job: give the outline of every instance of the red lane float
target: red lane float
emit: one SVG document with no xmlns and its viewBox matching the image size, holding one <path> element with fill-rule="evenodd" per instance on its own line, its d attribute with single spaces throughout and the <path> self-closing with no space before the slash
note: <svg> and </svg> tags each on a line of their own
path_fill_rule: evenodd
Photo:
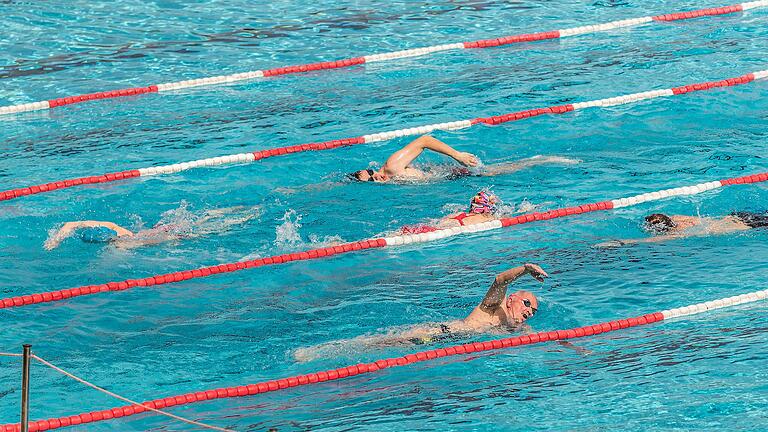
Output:
<svg viewBox="0 0 768 432">
<path fill-rule="evenodd" d="M 467 42 L 453 43 L 356 57 L 333 61 L 288 66 L 270 69 L 159 84 L 66 97 L 31 103 L 0 107 L 0 115 L 47 109 L 89 101 L 103 99 L 108 99 L 196 87 L 237 82 L 259 78 L 342 68 L 380 61 L 386 61 L 418 56 L 428 55 L 433 53 L 453 50 L 487 48 L 519 43 L 527 43 L 637 26 L 657 22 L 677 21 L 710 16 L 725 15 L 768 6 L 768 0 L 756 1 L 721 7 L 619 20 L 605 23 L 558 30 L 515 35 Z"/>
<path fill-rule="evenodd" d="M 95 100 L 104 99 L 133 96 L 148 93 L 158 92 L 158 88 L 155 84 L 147 87 L 131 88 L 87 94 L 60 98 L 47 101 L 50 108 Z"/>
<path fill-rule="evenodd" d="M 289 262 L 322 258 L 349 252 L 381 247 L 396 246 L 435 241 L 457 235 L 493 230 L 516 225 L 592 212 L 610 210 L 673 197 L 692 195 L 730 185 L 755 183 L 768 181 L 768 172 L 747 176 L 651 192 L 629 197 L 534 213 L 496 220 L 474 225 L 456 227 L 426 232 L 366 240 L 329 247 L 233 263 L 228 263 L 191 270 L 182 271 L 138 279 L 132 279 L 95 285 L 90 285 L 49 292 L 30 294 L 0 299 L 0 309 L 20 307 L 43 303 L 60 301 L 76 297 L 114 291 L 121 291 L 133 288 L 166 284 L 269 265 L 276 265 Z"/>
<path fill-rule="evenodd" d="M 561 37 L 560 31 L 550 31 L 548 32 L 542 32 L 509 36 L 492 39 L 488 39 L 462 43 L 463 47 L 467 49 L 488 48 L 518 43 L 531 42 L 552 39 L 556 39 Z"/>
<path fill-rule="evenodd" d="M 84 177 L 0 191 L 0 201 L 83 185 L 112 182 L 131 178 L 176 173 L 190 169 L 252 162 L 278 156 L 311 151 L 321 151 L 361 144 L 384 141 L 406 136 L 421 135 L 437 130 L 454 130 L 468 128 L 478 124 L 497 125 L 543 115 L 560 114 L 588 108 L 613 106 L 633 103 L 662 97 L 666 97 L 715 88 L 741 85 L 768 77 L 768 69 L 722 80 L 701 82 L 668 89 L 655 90 L 584 102 L 526 110 L 489 117 L 480 117 L 469 120 L 461 120 L 375 133 L 362 136 L 282 147 L 232 155 L 221 156 L 198 160 L 110 173 L 98 176 Z"/>
<path fill-rule="evenodd" d="M 141 176 L 140 170 L 130 170 L 126 171 L 109 173 L 97 176 L 93 176 L 70 179 L 37 185 L 0 192 L 0 201 L 17 198 L 22 196 L 38 194 L 76 186 L 103 183 L 113 182 Z"/>
<path fill-rule="evenodd" d="M 744 9 L 742 4 L 737 4 L 729 6 L 713 8 L 709 8 L 692 11 L 675 13 L 655 16 L 651 17 L 655 21 L 673 21 L 690 19 L 708 16 L 714 16 L 742 12 Z"/>
<path fill-rule="evenodd" d="M 192 279 L 200 278 L 222 273 L 229 273 L 241 270 L 269 265 L 276 265 L 295 261 L 315 259 L 355 251 L 387 246 L 383 239 L 372 239 L 323 248 L 262 258 L 240 262 L 222 264 L 191 270 L 170 273 L 139 279 L 132 279 L 96 285 L 89 285 L 68 289 L 29 295 L 7 298 L 0 300 L 0 309 L 25 306 L 35 304 L 58 301 L 81 296 L 113 291 L 121 291 L 137 287 L 144 287 L 167 284 Z"/>
<path fill-rule="evenodd" d="M 160 409 L 218 399 L 242 397 L 335 380 L 370 373 L 389 368 L 403 366 L 445 357 L 489 351 L 553 341 L 589 336 L 652 323 L 664 320 L 663 314 L 657 312 L 637 317 L 566 330 L 551 331 L 481 342 L 477 342 L 420 352 L 396 358 L 391 358 L 334 369 L 252 384 L 201 391 L 147 401 L 141 404 L 156 409 Z M 49 430 L 72 425 L 78 425 L 134 415 L 149 411 L 142 407 L 134 405 L 125 406 L 52 419 L 29 422 L 29 432 Z M 19 424 L 8 424 L 0 427 L 2 432 L 20 432 Z"/>
<path fill-rule="evenodd" d="M 553 341 L 581 338 L 659 322 L 669 319 L 699 314 L 709 311 L 764 300 L 768 295 L 768 289 L 735 296 L 709 301 L 649 314 L 563 330 L 545 331 L 532 334 L 479 342 L 474 342 L 410 354 L 400 357 L 383 359 L 368 363 L 364 363 L 323 371 L 256 383 L 194 392 L 147 401 L 141 404 L 154 409 L 163 409 L 175 406 L 220 399 L 250 396 L 296 387 L 343 379 L 349 377 L 376 372 L 388 368 L 399 367 L 446 357 L 498 350 Z M 136 405 L 128 405 L 114 408 L 31 422 L 28 429 L 32 432 L 42 431 L 130 416 L 147 412 L 146 408 Z M 20 424 L 8 424 L 0 426 L 0 432 L 20 432 Z"/>
</svg>

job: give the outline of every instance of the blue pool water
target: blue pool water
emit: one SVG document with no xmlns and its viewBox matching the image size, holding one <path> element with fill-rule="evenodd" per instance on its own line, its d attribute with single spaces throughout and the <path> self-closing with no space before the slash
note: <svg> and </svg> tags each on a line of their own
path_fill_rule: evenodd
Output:
<svg viewBox="0 0 768 432">
<path fill-rule="evenodd" d="M 656 211 L 713 216 L 768 207 L 766 185 L 731 187 L 691 197 L 454 238 L 415 247 L 389 248 L 51 304 L 1 311 L 0 351 L 19 351 L 21 343 L 32 343 L 37 354 L 116 392 L 140 400 L 229 385 L 239 385 L 410 353 L 425 347 L 359 351 L 351 347 L 306 364 L 292 360 L 296 348 L 427 322 L 461 319 L 479 301 L 496 273 L 524 262 L 539 262 L 553 277 L 543 285 L 524 279 L 518 285 L 539 294 L 542 309 L 529 323 L 535 330 L 565 329 L 767 288 L 768 232 L 755 232 L 609 250 L 594 249 L 593 244 L 614 238 L 641 237 L 641 216 Z M 5 297 L 156 274 L 379 236 L 404 225 L 441 217 L 464 205 L 478 189 L 491 186 L 512 210 L 555 208 L 765 171 L 768 142 L 768 82 L 606 109 L 541 117 L 497 127 L 481 127 L 434 135 L 491 163 L 542 154 L 570 156 L 584 161 L 574 167 L 540 167 L 505 176 L 403 186 L 342 183 L 343 174 L 383 159 L 407 139 L 271 159 L 252 164 L 71 189 L 0 203 L 0 290 Z M 766 70 L 768 11 L 757 11 L 496 49 L 448 53 L 319 73 L 72 106 L 0 119 L 0 190 L 68 178 L 586 100 Z M 763 429 L 768 421 L 768 321 L 765 304 L 759 303 L 577 341 L 590 355 L 549 344 L 435 361 L 341 381 L 263 395 L 175 407 L 173 413 L 238 430 L 618 430 Z M 554 29 L 665 12 L 723 5 L 715 1 L 471 1 L 329 2 L 168 2 L 5 2 L 0 38 L 0 106 L 76 94 L 524 32 Z M 209 210 L 245 205 L 250 219 L 222 232 L 157 246 L 122 250 L 69 240 L 50 253 L 42 247 L 51 230 L 70 220 L 108 220 L 134 229 L 162 219 L 184 224 Z M 32 418 L 47 418 L 114 406 L 117 402 L 35 364 L 32 381 Z M 0 423 L 17 422 L 20 377 L 18 361 L 0 358 Z M 143 415 L 69 430 L 194 430 L 164 417 Z"/>
</svg>

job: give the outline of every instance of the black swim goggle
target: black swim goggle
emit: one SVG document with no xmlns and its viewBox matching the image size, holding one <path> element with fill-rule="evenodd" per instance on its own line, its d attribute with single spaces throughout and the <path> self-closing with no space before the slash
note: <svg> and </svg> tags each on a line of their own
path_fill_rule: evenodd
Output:
<svg viewBox="0 0 768 432">
<path fill-rule="evenodd" d="M 537 313 L 537 308 L 533 308 L 532 305 L 531 301 L 527 299 L 523 299 L 522 302 L 524 306 L 530 308 L 532 312 L 531 316 L 535 315 L 536 311 Z"/>
</svg>

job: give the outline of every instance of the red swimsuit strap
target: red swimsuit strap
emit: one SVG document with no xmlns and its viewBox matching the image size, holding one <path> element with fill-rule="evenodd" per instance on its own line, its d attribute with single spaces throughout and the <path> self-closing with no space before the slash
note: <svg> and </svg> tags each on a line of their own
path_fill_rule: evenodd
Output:
<svg viewBox="0 0 768 432">
<path fill-rule="evenodd" d="M 459 214 L 451 218 L 451 219 L 458 221 L 461 226 L 465 226 L 464 225 L 463 219 L 470 216 L 470 214 L 462 212 L 462 213 Z"/>
</svg>

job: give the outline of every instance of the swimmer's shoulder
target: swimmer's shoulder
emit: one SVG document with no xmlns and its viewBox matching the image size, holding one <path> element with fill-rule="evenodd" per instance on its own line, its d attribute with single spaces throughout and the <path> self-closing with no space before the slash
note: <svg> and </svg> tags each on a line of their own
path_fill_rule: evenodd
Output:
<svg viewBox="0 0 768 432">
<path fill-rule="evenodd" d="M 403 177 L 416 178 L 424 178 L 428 175 L 427 174 L 426 172 L 420 169 L 412 167 L 413 166 L 409 166 L 405 168 L 404 168 L 402 172 L 403 173 L 398 174 Z"/>
</svg>

